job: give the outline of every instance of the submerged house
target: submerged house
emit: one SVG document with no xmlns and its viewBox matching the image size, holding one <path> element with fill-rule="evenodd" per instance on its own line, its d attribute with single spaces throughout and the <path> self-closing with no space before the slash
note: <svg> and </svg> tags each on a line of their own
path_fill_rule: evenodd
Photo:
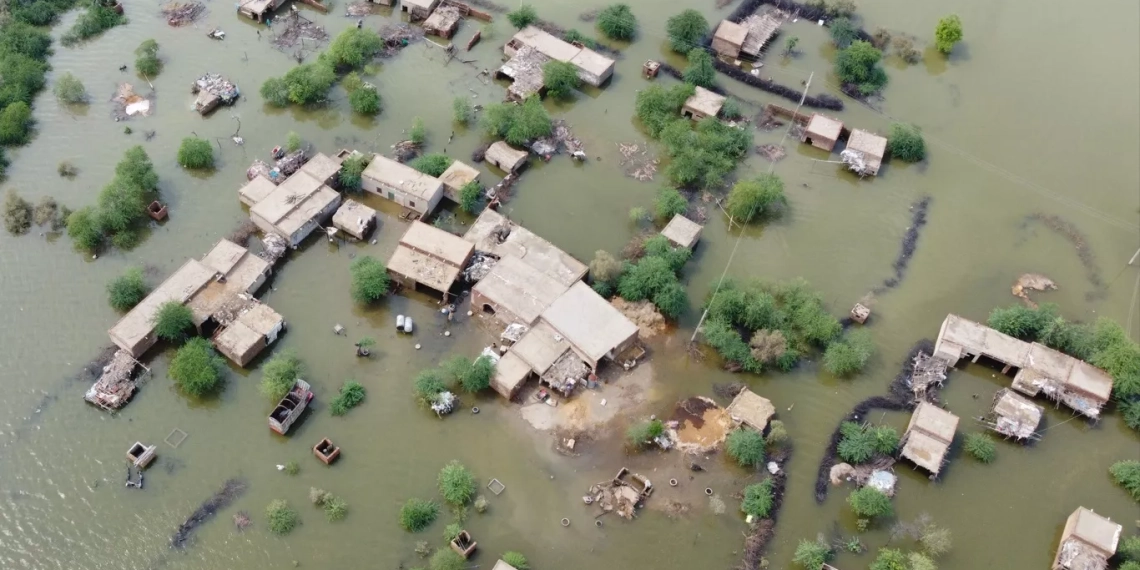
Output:
<svg viewBox="0 0 1140 570">
<path fill-rule="evenodd" d="M 1067 519 L 1051 569 L 1056 570 L 1103 570 L 1108 568 L 1108 561 L 1116 552 L 1123 526 L 1082 506 L 1073 512 Z"/>
<path fill-rule="evenodd" d="M 401 238 L 397 247 L 387 264 L 387 269 L 394 281 L 414 290 L 422 286 L 441 294 L 446 302 L 451 288 L 470 259 L 474 250 L 473 244 L 448 232 L 419 221 L 413 221 L 409 228 Z"/>
<path fill-rule="evenodd" d="M 1006 437 L 1023 440 L 1032 438 L 1043 416 L 1043 408 L 1008 388 L 1003 388 L 995 394 L 992 409 L 986 421 L 989 428 Z"/>
<path fill-rule="evenodd" d="M 409 14 L 410 19 L 415 20 L 421 20 L 427 18 L 439 4 L 441 0 L 401 0 L 401 10 Z"/>
<path fill-rule="evenodd" d="M 591 369 L 596 370 L 603 359 L 616 359 L 621 353 L 635 344 L 638 339 L 639 330 L 637 326 L 584 282 L 576 281 L 542 313 L 542 320 L 568 342 L 571 348 Z"/>
<path fill-rule="evenodd" d="M 817 148 L 831 152 L 841 136 L 844 124 L 838 120 L 815 112 L 811 117 L 801 136 L 801 142 L 809 144 Z"/>
<path fill-rule="evenodd" d="M 572 64 L 577 68 L 579 77 L 586 83 L 596 87 L 602 85 L 612 76 L 615 64 L 613 60 L 579 44 L 571 44 L 534 26 L 527 26 L 514 35 L 504 46 L 504 52 L 507 57 L 514 57 L 522 47 L 527 46 L 533 48 L 549 59 Z"/>
<path fill-rule="evenodd" d="M 462 238 L 474 244 L 476 250 L 488 253 L 498 258 L 514 257 L 547 276 L 567 287 L 583 278 L 588 270 L 588 266 L 545 239 L 535 234 L 526 228 L 514 223 L 498 212 L 490 209 L 484 209 Z"/>
<path fill-rule="evenodd" d="M 661 232 L 663 236 L 676 246 L 688 249 L 692 249 L 696 244 L 704 227 L 681 214 L 677 214 L 670 221 Z"/>
<path fill-rule="evenodd" d="M 238 12 L 243 15 L 258 22 L 264 21 L 265 17 L 270 14 L 286 2 L 283 0 L 242 0 L 237 4 Z"/>
<path fill-rule="evenodd" d="M 363 189 L 393 201 L 424 216 L 428 215 L 436 208 L 443 196 L 443 183 L 438 179 L 423 173 L 411 167 L 376 153 L 361 175 Z"/>
<path fill-rule="evenodd" d="M 440 179 L 444 186 L 444 196 L 449 199 L 457 203 L 460 201 L 460 190 L 469 183 L 478 181 L 481 172 L 475 168 L 460 161 L 456 160 L 441 174 Z"/>
<path fill-rule="evenodd" d="M 427 19 L 422 24 L 426 33 L 436 35 L 449 40 L 454 34 L 458 27 L 459 23 L 462 19 L 462 15 L 458 6 L 444 4 L 435 9 Z"/>
<path fill-rule="evenodd" d="M 187 301 L 186 306 L 192 310 L 194 324 L 198 332 L 206 336 L 211 336 L 218 326 L 224 326 L 236 313 L 233 303 L 241 303 L 242 298 L 252 296 L 266 281 L 271 271 L 270 262 L 250 252 L 244 247 L 223 238 L 200 262 L 215 272 L 216 278 L 207 283 Z"/>
<path fill-rule="evenodd" d="M 332 219 L 333 226 L 346 233 L 358 240 L 363 240 L 376 224 L 376 210 L 348 198 L 338 209 Z"/>
<path fill-rule="evenodd" d="M 285 327 L 284 318 L 269 306 L 247 297 L 248 301 L 232 321 L 228 323 L 213 336 L 213 343 L 219 352 L 241 367 L 245 366 L 276 340 Z"/>
<path fill-rule="evenodd" d="M 684 102 L 681 112 L 682 116 L 688 118 L 699 121 L 708 117 L 716 117 L 720 112 L 727 99 L 723 96 L 702 87 L 696 85 L 694 95 L 690 97 Z"/>
<path fill-rule="evenodd" d="M 959 420 L 957 416 L 925 401 L 920 402 L 913 413 L 907 429 L 902 438 L 902 456 L 930 472 L 934 476 L 938 476 L 954 438 Z"/>
<path fill-rule="evenodd" d="M 253 222 L 264 231 L 278 234 L 285 239 L 290 247 L 295 248 L 319 226 L 329 219 L 341 202 L 342 196 L 333 189 L 302 171 L 297 171 L 250 209 L 250 216 Z"/>
<path fill-rule="evenodd" d="M 726 409 L 732 420 L 738 424 L 746 426 L 763 434 L 766 430 L 771 419 L 775 414 L 775 408 L 771 401 L 756 394 L 745 387 L 733 400 Z"/>
<path fill-rule="evenodd" d="M 712 41 L 712 49 L 722 56 L 729 58 L 736 59 L 740 57 L 741 50 L 744 44 L 748 34 L 748 29 L 744 26 L 726 19 L 721 21 L 714 33 Z"/>
<path fill-rule="evenodd" d="M 552 60 L 530 45 L 523 45 L 497 70 L 496 77 L 509 79 L 511 83 L 507 90 L 507 99 L 522 102 L 532 95 L 542 96 L 545 91 L 543 67 Z"/>
<path fill-rule="evenodd" d="M 853 129 L 848 139 L 846 147 L 841 153 L 841 159 L 853 171 L 861 176 L 872 175 L 877 175 L 885 156 L 888 142 L 886 138 L 861 129 Z"/>
<path fill-rule="evenodd" d="M 740 49 L 740 55 L 754 59 L 759 57 L 760 53 L 777 33 L 781 23 L 780 19 L 770 14 L 753 14 L 744 19 L 741 23 L 747 30 L 747 35 Z"/>
<path fill-rule="evenodd" d="M 526 151 L 513 148 L 504 141 L 497 141 L 489 146 L 485 154 L 485 160 L 489 163 L 508 173 L 513 173 L 518 171 L 526 162 L 528 155 Z"/>
</svg>

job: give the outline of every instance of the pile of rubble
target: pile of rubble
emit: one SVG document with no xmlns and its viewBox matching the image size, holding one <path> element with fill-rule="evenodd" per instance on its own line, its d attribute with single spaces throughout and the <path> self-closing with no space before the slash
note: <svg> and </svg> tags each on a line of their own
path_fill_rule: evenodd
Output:
<svg viewBox="0 0 1140 570">
<path fill-rule="evenodd" d="M 120 121 L 137 115 L 144 116 L 148 116 L 152 113 L 153 107 L 152 101 L 153 93 L 145 97 L 139 96 L 134 90 L 132 85 L 128 83 L 123 83 L 118 86 L 112 100 L 115 104 L 112 114 L 116 121 Z"/>
<path fill-rule="evenodd" d="M 197 79 L 192 87 L 192 93 L 196 94 L 201 91 L 205 91 L 216 96 L 225 104 L 231 104 L 240 94 L 239 88 L 231 82 L 220 75 L 215 73 L 208 73 Z"/>
<path fill-rule="evenodd" d="M 263 250 L 257 253 L 258 256 L 272 264 L 274 264 L 284 255 L 288 248 L 288 243 L 283 237 L 275 233 L 269 232 L 262 238 Z"/>
<path fill-rule="evenodd" d="M 162 15 L 170 26 L 178 27 L 193 23 L 206 13 L 206 6 L 200 2 L 189 2 L 185 3 L 173 2 L 164 6 L 161 10 Z"/>
<path fill-rule="evenodd" d="M 346 5 L 345 17 L 359 17 L 368 16 L 373 14 L 373 4 L 369 2 L 354 2 Z"/>
<path fill-rule="evenodd" d="M 276 161 L 275 168 L 281 175 L 287 176 L 291 175 L 303 166 L 306 161 L 304 150 L 299 150 L 286 155 Z"/>
<path fill-rule="evenodd" d="M 478 282 L 488 275 L 498 260 L 499 259 L 485 252 L 477 251 L 472 255 L 471 261 L 468 266 L 464 269 L 463 274 L 465 280 L 470 283 Z"/>
<path fill-rule="evenodd" d="M 550 136 L 537 139 L 531 144 L 531 150 L 548 161 L 552 155 L 565 151 L 577 160 L 586 160 L 586 155 L 581 139 L 576 138 L 564 120 L 559 119 L 553 122 L 553 128 Z"/>
<path fill-rule="evenodd" d="M 271 172 L 271 167 L 265 162 L 259 159 L 255 159 L 251 165 L 247 170 L 247 180 L 251 181 L 255 178 L 260 175 L 272 181 Z"/>
<path fill-rule="evenodd" d="M 407 24 L 390 24 L 380 28 L 379 33 L 385 44 L 379 55 L 382 57 L 391 57 L 397 54 L 402 49 L 419 40 L 423 39 L 424 35 L 424 29 L 418 26 L 414 27 Z"/>
<path fill-rule="evenodd" d="M 272 29 L 276 31 L 271 41 L 272 45 L 279 50 L 284 51 L 299 44 L 302 49 L 316 50 L 320 45 L 328 41 L 329 36 L 326 30 L 321 26 L 303 16 L 297 10 L 291 10 L 286 16 L 275 18 Z"/>
<path fill-rule="evenodd" d="M 648 145 L 632 143 L 617 143 L 620 153 L 623 157 L 621 164 L 626 175 L 643 182 L 652 181 L 657 171 L 658 160 L 648 153 Z"/>
<path fill-rule="evenodd" d="M 85 400 L 107 410 L 115 410 L 126 404 L 130 399 L 136 387 L 135 383 L 132 379 L 132 375 L 138 363 L 128 351 L 118 350 L 110 361 L 104 368 L 100 377 L 85 394 Z"/>
<path fill-rule="evenodd" d="M 590 487 L 587 495 L 582 496 L 583 502 L 588 505 L 598 505 L 600 512 L 597 517 L 613 512 L 627 519 L 632 519 L 636 510 L 643 500 L 649 497 L 653 489 L 652 483 L 646 478 L 638 474 L 630 473 L 628 469 L 622 468 L 614 479 L 596 484 Z"/>
<path fill-rule="evenodd" d="M 782 145 L 772 144 L 763 144 L 756 147 L 755 149 L 758 154 L 771 162 L 777 162 L 786 157 L 787 153 L 786 149 Z"/>
</svg>

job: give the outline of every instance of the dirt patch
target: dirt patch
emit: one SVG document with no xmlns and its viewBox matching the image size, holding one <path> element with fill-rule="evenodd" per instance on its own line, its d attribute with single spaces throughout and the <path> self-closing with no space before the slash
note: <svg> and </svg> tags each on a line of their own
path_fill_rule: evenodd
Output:
<svg viewBox="0 0 1140 570">
<path fill-rule="evenodd" d="M 523 393 L 524 404 L 520 409 L 523 418 L 533 427 L 540 430 L 553 430 L 557 433 L 568 432 L 585 432 L 628 414 L 644 405 L 648 400 L 654 375 L 651 363 L 644 363 L 625 374 L 620 367 L 612 366 L 602 372 L 604 382 L 595 390 L 578 390 L 571 399 L 558 399 L 559 403 L 556 407 L 537 401 L 530 397 L 535 388 Z"/>
<path fill-rule="evenodd" d="M 703 453 L 716 448 L 724 441 L 732 427 L 732 419 L 725 409 L 721 408 L 712 400 L 704 397 L 695 396 L 678 403 L 670 420 L 670 426 L 675 432 L 674 438 L 680 451 Z"/>
<path fill-rule="evenodd" d="M 616 296 L 610 304 L 638 326 L 641 339 L 651 338 L 666 331 L 668 326 L 663 316 L 650 301 L 630 302 Z"/>
<path fill-rule="evenodd" d="M 1056 290 L 1057 286 L 1051 279 L 1041 274 L 1028 273 L 1019 277 L 1015 284 L 1011 287 L 1011 291 L 1014 296 L 1021 298 L 1026 305 L 1033 308 L 1037 308 L 1037 303 L 1032 300 L 1028 295 L 1027 290 L 1043 291 L 1050 290 Z"/>
</svg>

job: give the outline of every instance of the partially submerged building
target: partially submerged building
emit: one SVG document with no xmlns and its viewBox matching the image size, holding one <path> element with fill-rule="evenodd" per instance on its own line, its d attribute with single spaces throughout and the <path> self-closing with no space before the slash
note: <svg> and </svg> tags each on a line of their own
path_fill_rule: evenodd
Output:
<svg viewBox="0 0 1140 570">
<path fill-rule="evenodd" d="M 453 5 L 445 4 L 435 9 L 427 19 L 422 24 L 426 33 L 436 35 L 448 39 L 452 37 L 457 29 L 462 17 L 459 7 Z"/>
<path fill-rule="evenodd" d="M 514 57 L 523 46 L 530 46 L 550 59 L 572 64 L 577 68 L 579 77 L 585 82 L 593 86 L 601 86 L 613 75 L 615 61 L 583 46 L 566 42 L 534 26 L 528 26 L 514 35 L 504 46 L 504 53 L 509 57 Z"/>
<path fill-rule="evenodd" d="M 376 154 L 362 173 L 362 188 L 368 191 L 393 201 L 424 216 L 428 215 L 436 208 L 443 196 L 443 183 L 438 179 L 392 159 Z"/>
<path fill-rule="evenodd" d="M 241 367 L 245 366 L 276 340 L 285 327 L 284 318 L 269 306 L 261 303 L 255 299 L 249 298 L 247 303 L 234 319 L 216 333 L 213 338 L 213 343 L 219 352 Z"/>
<path fill-rule="evenodd" d="M 514 257 L 567 287 L 585 276 L 588 270 L 588 266 L 545 239 L 535 234 L 526 228 L 514 223 L 498 212 L 490 209 L 485 209 L 465 233 L 464 239 L 474 244 L 476 250 L 488 253 L 498 258 Z"/>
<path fill-rule="evenodd" d="M 285 0 L 241 0 L 237 5 L 239 13 L 258 22 L 264 21 L 265 17 L 285 3 Z"/>
<path fill-rule="evenodd" d="M 103 368 L 101 375 L 85 394 L 84 399 L 89 402 L 107 411 L 111 411 L 121 408 L 130 400 L 136 388 L 134 373 L 139 364 L 137 360 L 126 350 L 121 348 L 114 353 L 111 359 Z"/>
<path fill-rule="evenodd" d="M 494 317 L 505 325 L 516 323 L 532 326 L 548 307 L 567 289 L 568 285 L 557 280 L 541 270 L 528 264 L 518 257 L 507 255 L 498 260 L 487 275 L 474 286 L 471 293 L 472 310 Z"/>
<path fill-rule="evenodd" d="M 191 89 L 192 93 L 197 95 L 195 102 L 195 110 L 204 116 L 222 104 L 230 105 L 234 103 L 240 95 L 240 90 L 231 82 L 218 74 L 208 73 L 197 79 Z"/>
<path fill-rule="evenodd" d="M 844 124 L 838 120 L 815 112 L 811 117 L 801 136 L 801 142 L 809 144 L 813 146 L 830 152 L 834 147 L 841 136 Z"/>
<path fill-rule="evenodd" d="M 397 247 L 387 265 L 387 269 L 394 281 L 414 290 L 422 286 L 441 294 L 446 302 L 452 286 L 469 261 L 474 250 L 473 244 L 448 232 L 419 221 L 413 221 L 409 228 L 401 238 Z"/>
<path fill-rule="evenodd" d="M 507 89 L 507 99 L 522 102 L 532 95 L 542 96 L 545 91 L 543 67 L 552 60 L 530 45 L 523 45 L 505 62 L 500 67 L 496 73 L 496 77 L 509 79 L 512 83 Z"/>
<path fill-rule="evenodd" d="M 439 4 L 441 0 L 401 0 L 401 11 L 408 13 L 411 20 L 421 20 L 427 18 Z"/>
<path fill-rule="evenodd" d="M 139 358 L 158 341 L 157 337 L 154 333 L 154 319 L 162 305 L 168 302 L 186 303 L 200 290 L 216 277 L 216 272 L 193 258 L 186 262 L 125 315 L 108 331 L 112 342 L 135 358 Z"/>
<path fill-rule="evenodd" d="M 250 209 L 250 218 L 262 231 L 276 233 L 286 239 L 290 247 L 295 248 L 320 225 L 330 218 L 343 199 L 340 194 L 322 182 L 299 170 L 283 182 Z"/>
<path fill-rule="evenodd" d="M 223 238 L 200 262 L 214 272 L 216 277 L 204 285 L 186 302 L 186 306 L 192 310 L 194 325 L 199 333 L 209 337 L 217 327 L 226 325 L 238 311 L 232 306 L 235 302 L 240 303 L 241 298 L 253 295 L 268 279 L 272 266 L 268 261 L 250 252 L 244 247 Z"/>
<path fill-rule="evenodd" d="M 995 394 L 994 401 L 987 424 L 990 428 L 1006 437 L 1023 440 L 1032 438 L 1043 416 L 1043 408 L 1008 388 L 1003 388 Z"/>
<path fill-rule="evenodd" d="M 263 175 L 258 174 L 239 190 L 239 200 L 244 204 L 251 207 L 264 199 L 277 188 L 277 184 L 269 178 Z"/>
<path fill-rule="evenodd" d="M 744 19 L 741 23 L 747 30 L 747 35 L 740 49 L 739 57 L 746 57 L 752 59 L 758 58 L 765 47 L 777 33 L 781 23 L 780 19 L 770 14 L 753 14 Z"/>
<path fill-rule="evenodd" d="M 676 246 L 688 249 L 692 249 L 696 244 L 704 227 L 681 214 L 677 214 L 670 221 L 661 231 L 661 235 L 663 236 Z"/>
<path fill-rule="evenodd" d="M 528 155 L 526 151 L 513 148 L 504 141 L 497 141 L 489 146 L 485 154 L 485 160 L 489 163 L 508 173 L 513 173 L 518 171 L 526 162 Z"/>
<path fill-rule="evenodd" d="M 603 358 L 612 360 L 637 342 L 639 330 L 637 326 L 584 282 L 576 281 L 542 313 L 542 319 L 569 343 L 572 350 L 595 371 Z"/>
<path fill-rule="evenodd" d="M 336 211 L 332 219 L 333 226 L 359 240 L 364 240 L 366 236 L 373 228 L 376 222 L 376 210 L 348 198 Z"/>
<path fill-rule="evenodd" d="M 498 559 L 492 569 L 493 570 L 519 570 L 503 560 Z"/>
<path fill-rule="evenodd" d="M 460 190 L 469 183 L 478 181 L 480 174 L 479 170 L 456 159 L 443 173 L 439 178 L 444 186 L 444 196 L 449 199 L 457 203 L 460 202 Z"/>
<path fill-rule="evenodd" d="M 861 129 L 853 129 L 848 139 L 846 147 L 841 153 L 841 159 L 853 171 L 861 176 L 872 175 L 877 175 L 886 153 L 888 139 Z"/>
<path fill-rule="evenodd" d="M 1108 561 L 1116 552 L 1123 526 L 1082 506 L 1073 512 L 1067 519 L 1052 566 L 1052 570 L 1105 570 L 1108 566 Z"/>
<path fill-rule="evenodd" d="M 684 117 L 699 121 L 708 117 L 716 117 L 719 113 L 726 101 L 726 97 L 713 92 L 700 86 L 696 86 L 694 95 L 688 98 L 685 102 L 682 107 L 681 113 Z"/>
<path fill-rule="evenodd" d="M 925 401 L 919 403 L 912 415 L 907 429 L 902 438 L 902 456 L 930 472 L 934 476 L 938 476 L 954 438 L 959 420 L 957 416 Z"/>
<path fill-rule="evenodd" d="M 509 351 L 499 359 L 496 364 L 494 374 L 491 381 L 491 387 L 503 397 L 509 400 L 513 400 L 533 370 L 517 355 Z"/>
<path fill-rule="evenodd" d="M 744 26 L 726 19 L 721 21 L 714 33 L 711 46 L 719 55 L 730 58 L 736 59 L 740 57 L 740 53 L 748 34 L 748 29 Z"/>
<path fill-rule="evenodd" d="M 766 430 L 771 419 L 775 414 L 775 408 L 771 401 L 756 394 L 745 387 L 732 401 L 726 410 L 734 422 L 751 428 L 763 434 Z"/>
</svg>

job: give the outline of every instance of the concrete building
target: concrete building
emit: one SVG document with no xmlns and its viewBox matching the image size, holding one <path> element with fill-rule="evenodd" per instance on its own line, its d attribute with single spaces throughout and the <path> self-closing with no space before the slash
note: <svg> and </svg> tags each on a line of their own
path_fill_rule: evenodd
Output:
<svg viewBox="0 0 1140 570">
<path fill-rule="evenodd" d="M 500 358 L 495 367 L 495 371 L 491 381 L 491 388 L 508 400 L 513 400 L 525 383 L 531 373 L 530 367 L 515 354 L 509 351 Z"/>
<path fill-rule="evenodd" d="M 513 173 L 518 171 L 526 162 L 528 155 L 526 151 L 513 148 L 504 141 L 498 141 L 489 146 L 485 154 L 485 160 L 489 163 L 508 173 Z"/>
<path fill-rule="evenodd" d="M 424 216 L 430 214 L 436 207 L 443 196 L 443 185 L 440 180 L 376 153 L 362 174 L 362 188 L 393 201 Z"/>
<path fill-rule="evenodd" d="M 681 111 L 682 116 L 698 121 L 708 117 L 716 117 L 722 108 L 727 98 L 714 92 L 696 85 L 694 95 L 687 99 L 684 104 Z"/>
<path fill-rule="evenodd" d="M 903 436 L 901 455 L 936 476 L 940 471 L 953 440 L 959 420 L 957 416 L 925 401 L 919 404 L 913 413 L 907 429 Z"/>
<path fill-rule="evenodd" d="M 509 100 L 522 102 L 532 95 L 543 96 L 545 89 L 543 67 L 552 60 L 534 48 L 524 44 L 496 71 L 497 78 L 506 78 L 512 81 L 506 92 Z"/>
<path fill-rule="evenodd" d="M 202 264 L 214 271 L 217 277 L 203 286 L 185 303 L 191 309 L 195 326 L 200 334 L 210 336 L 215 328 L 227 320 L 228 306 L 242 296 L 253 295 L 266 282 L 271 271 L 271 264 L 243 247 L 227 240 L 223 239 L 201 260 Z"/>
<path fill-rule="evenodd" d="M 264 21 L 265 17 L 284 4 L 285 0 L 244 0 L 238 4 L 238 11 L 243 15 L 258 22 Z"/>
<path fill-rule="evenodd" d="M 448 39 L 452 37 L 457 29 L 462 18 L 460 10 L 457 6 L 449 5 L 445 5 L 437 7 L 424 22 L 423 27 L 426 33 L 436 35 Z"/>
<path fill-rule="evenodd" d="M 478 180 L 481 172 L 475 168 L 455 159 L 440 177 L 440 181 L 444 184 L 444 196 L 449 199 L 457 203 L 460 201 L 459 192 L 467 184 Z"/>
<path fill-rule="evenodd" d="M 388 271 L 396 282 L 414 290 L 422 286 L 441 294 L 446 302 L 452 287 L 469 260 L 475 247 L 469 242 L 448 232 L 415 220 L 405 233 L 387 264 Z"/>
<path fill-rule="evenodd" d="M 831 118 L 815 112 L 811 117 L 801 136 L 801 142 L 806 143 L 826 151 L 831 151 L 841 136 L 843 123 L 837 119 Z"/>
<path fill-rule="evenodd" d="M 888 142 L 886 138 L 861 129 L 852 129 L 844 153 L 859 153 L 850 159 L 859 159 L 861 165 L 857 172 L 863 175 L 876 175 L 880 168 L 885 155 Z"/>
<path fill-rule="evenodd" d="M 279 185 L 263 199 L 250 208 L 250 218 L 262 231 L 276 233 L 286 239 L 289 246 L 295 248 L 314 230 L 329 218 L 340 204 L 342 198 L 340 194 L 304 172 L 298 171 Z"/>
<path fill-rule="evenodd" d="M 624 350 L 632 346 L 638 339 L 638 327 L 584 282 L 576 281 L 542 313 L 542 319 L 569 343 L 573 351 L 595 371 L 603 358 L 613 359 Z"/>
<path fill-rule="evenodd" d="M 512 222 L 501 214 L 491 209 L 485 209 L 475 221 L 464 235 L 464 239 L 474 244 L 477 250 L 489 253 L 499 258 L 514 257 L 563 285 L 568 286 L 582 279 L 588 270 L 586 265 L 548 241 L 527 229 Z"/>
<path fill-rule="evenodd" d="M 335 156 L 329 156 L 323 153 L 317 153 L 306 161 L 298 171 L 304 174 L 323 184 L 331 186 L 337 186 L 336 178 L 341 168 L 343 161 L 349 154 L 343 151 Z"/>
<path fill-rule="evenodd" d="M 438 5 L 441 0 L 401 0 L 401 10 L 409 14 L 410 19 L 415 20 L 421 20 L 427 18 Z"/>
<path fill-rule="evenodd" d="M 585 82 L 596 87 L 602 85 L 612 76 L 615 64 L 613 60 L 582 46 L 566 42 L 534 26 L 528 26 L 514 35 L 504 46 L 504 53 L 509 57 L 514 57 L 523 46 L 529 46 L 551 59 L 572 64 L 577 68 L 579 77 Z"/>
<path fill-rule="evenodd" d="M 545 273 L 514 256 L 504 256 L 494 265 L 489 273 L 475 285 L 471 293 L 472 310 L 493 316 L 505 325 L 516 323 L 532 326 L 548 307 L 566 290 L 568 286 L 554 279 Z"/>
<path fill-rule="evenodd" d="M 216 276 L 216 272 L 194 259 L 190 259 L 158 286 L 145 298 L 125 315 L 108 331 L 111 341 L 137 359 L 158 341 L 154 333 L 154 318 L 161 306 L 170 301 L 185 303 Z"/>
<path fill-rule="evenodd" d="M 679 247 L 691 249 L 695 246 L 704 227 L 682 215 L 677 213 L 670 221 L 660 233 L 669 240 L 669 241 Z"/>
<path fill-rule="evenodd" d="M 266 348 L 276 341 L 286 324 L 282 316 L 267 305 L 250 298 L 250 303 L 235 319 L 213 336 L 213 344 L 220 352 L 240 367 L 244 367 Z"/>
<path fill-rule="evenodd" d="M 1116 553 L 1123 526 L 1082 506 L 1077 509 L 1067 518 L 1052 566 L 1052 570 L 1102 570 L 1108 567 L 1107 560 Z"/>
<path fill-rule="evenodd" d="M 493 570 L 519 570 L 503 560 L 498 559 L 492 569 Z"/>
<path fill-rule="evenodd" d="M 735 397 L 726 410 L 734 422 L 746 426 L 763 434 L 767 429 L 771 419 L 775 414 L 774 405 L 767 399 L 760 396 L 745 388 Z"/>
<path fill-rule="evenodd" d="M 1006 437 L 1010 437 L 1020 440 L 1031 438 L 1039 425 L 1044 412 L 1043 408 L 1008 388 L 1003 388 L 996 393 L 988 424 L 990 428 Z"/>
<path fill-rule="evenodd" d="M 539 376 L 544 375 L 558 359 L 571 348 L 570 343 L 546 322 L 540 319 L 511 348 L 509 352 L 514 354 L 529 367 L 530 371 Z"/>
<path fill-rule="evenodd" d="M 333 216 L 332 220 L 333 226 L 358 240 L 364 240 L 366 236 L 373 228 L 376 222 L 376 210 L 350 199 L 344 201 Z"/>
<path fill-rule="evenodd" d="M 277 184 L 265 176 L 259 174 L 239 190 L 239 200 L 247 206 L 252 207 L 264 199 L 277 188 Z"/>
<path fill-rule="evenodd" d="M 732 22 L 728 20 L 722 20 L 714 33 L 711 46 L 719 55 L 734 59 L 738 59 L 742 48 L 748 35 L 748 28 L 740 24 Z"/>
</svg>

